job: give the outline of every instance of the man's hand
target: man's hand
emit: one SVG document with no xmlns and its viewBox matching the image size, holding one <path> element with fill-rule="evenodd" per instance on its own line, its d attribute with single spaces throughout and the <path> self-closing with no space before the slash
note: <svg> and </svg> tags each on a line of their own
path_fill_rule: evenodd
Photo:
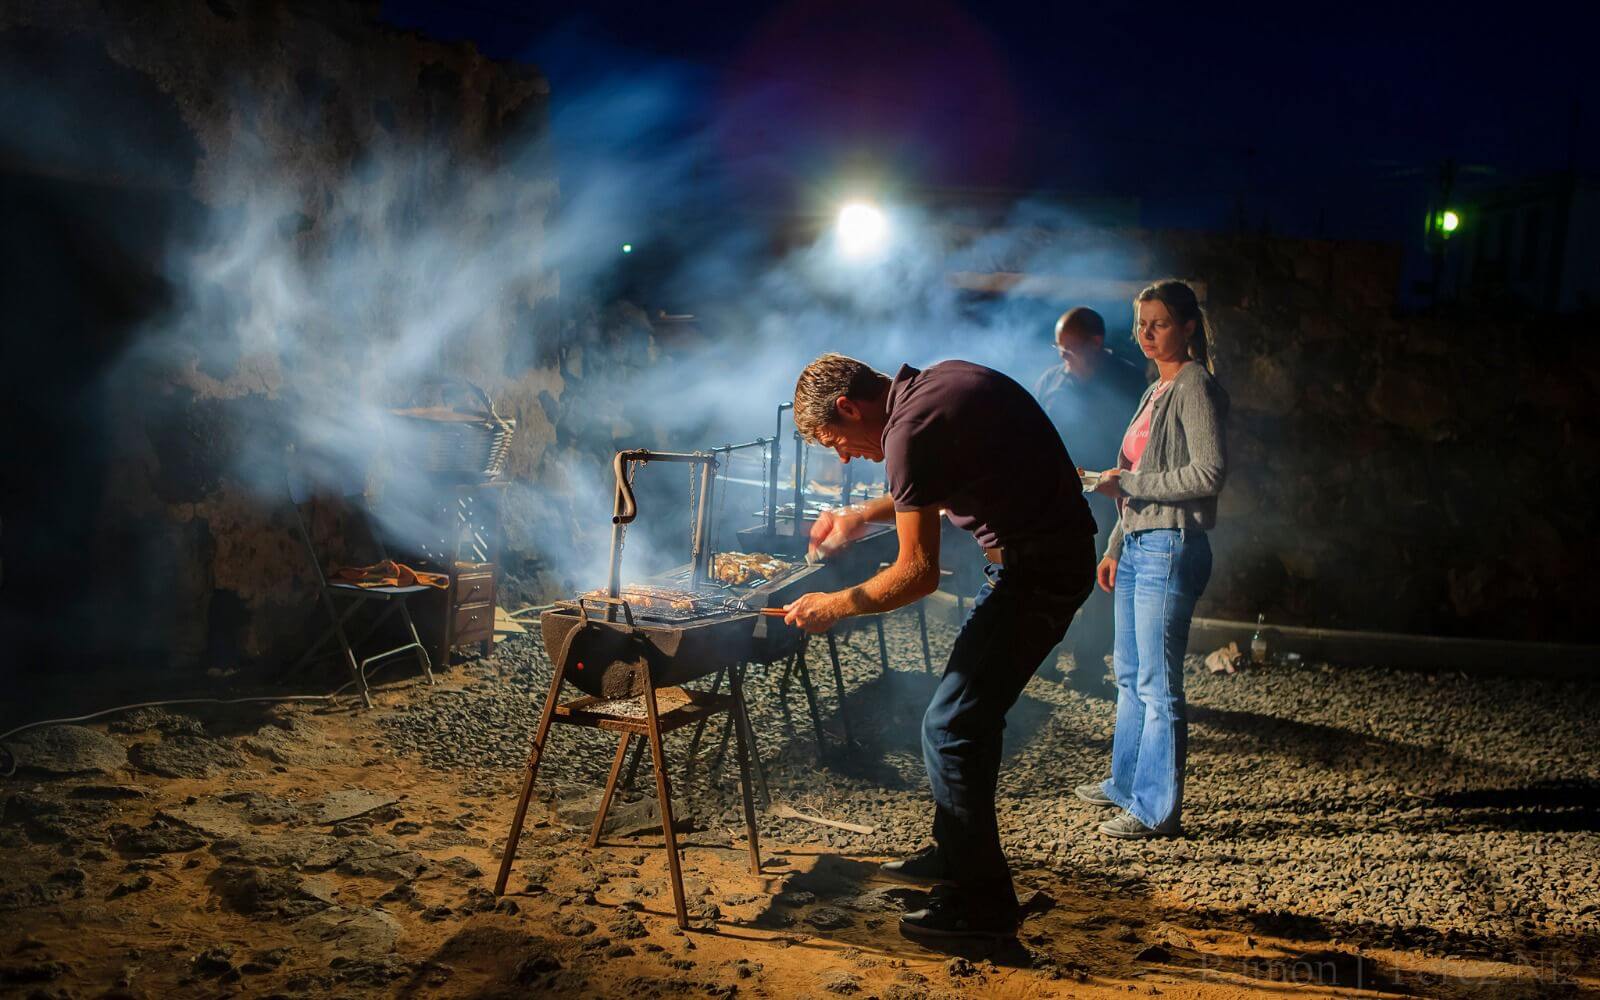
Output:
<svg viewBox="0 0 1600 1000">
<path fill-rule="evenodd" d="M 784 621 L 788 624 L 814 634 L 826 632 L 847 613 L 837 594 L 816 592 L 805 594 L 785 606 L 786 615 Z"/>
<path fill-rule="evenodd" d="M 825 556 L 830 555 L 849 544 L 864 532 L 868 522 L 866 517 L 859 509 L 852 507 L 843 509 L 824 511 L 813 524 L 810 533 L 810 544 L 808 554 L 814 552 Z"/>
<path fill-rule="evenodd" d="M 1105 495 L 1112 499 L 1117 499 L 1126 495 L 1120 486 L 1120 476 L 1123 470 L 1119 468 L 1103 471 L 1093 491 Z"/>
<path fill-rule="evenodd" d="M 1118 560 L 1107 556 L 1101 560 L 1097 566 L 1097 580 L 1101 589 L 1109 593 L 1114 592 L 1118 564 Z"/>
</svg>

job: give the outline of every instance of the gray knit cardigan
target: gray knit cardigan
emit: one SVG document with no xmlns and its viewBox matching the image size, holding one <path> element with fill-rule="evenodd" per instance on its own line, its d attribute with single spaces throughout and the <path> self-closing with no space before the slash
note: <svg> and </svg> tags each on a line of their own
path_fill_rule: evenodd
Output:
<svg viewBox="0 0 1600 1000">
<path fill-rule="evenodd" d="M 1181 368 L 1170 388 L 1153 405 L 1150 436 L 1138 472 L 1123 471 L 1119 482 L 1128 498 L 1108 542 L 1105 556 L 1118 559 L 1125 533 L 1158 528 L 1208 530 L 1216 525 L 1217 499 L 1226 475 L 1225 423 L 1229 406 L 1228 395 L 1201 363 L 1190 363 Z M 1136 420 L 1158 383 L 1151 383 L 1133 414 Z"/>
</svg>

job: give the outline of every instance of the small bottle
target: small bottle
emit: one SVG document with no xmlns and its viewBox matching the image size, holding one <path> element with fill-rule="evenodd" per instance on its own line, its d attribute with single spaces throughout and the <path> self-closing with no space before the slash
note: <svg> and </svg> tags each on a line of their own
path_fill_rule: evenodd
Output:
<svg viewBox="0 0 1600 1000">
<path fill-rule="evenodd" d="M 1250 641 L 1250 659 L 1253 664 L 1263 665 L 1268 662 L 1268 644 L 1265 632 L 1265 618 L 1264 613 L 1258 613 L 1257 627 Z"/>
</svg>

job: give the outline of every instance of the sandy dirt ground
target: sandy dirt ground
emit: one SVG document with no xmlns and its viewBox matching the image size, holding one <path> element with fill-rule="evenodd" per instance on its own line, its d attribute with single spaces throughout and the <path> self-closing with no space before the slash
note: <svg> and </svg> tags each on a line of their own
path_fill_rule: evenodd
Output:
<svg viewBox="0 0 1600 1000">
<path fill-rule="evenodd" d="M 896 918 L 925 898 L 921 889 L 881 877 L 875 856 L 857 856 L 808 842 L 763 842 L 761 875 L 750 874 L 742 830 L 690 829 L 680 839 L 693 927 L 676 928 L 660 831 L 609 837 L 592 851 L 546 800 L 535 801 L 507 896 L 490 891 L 520 776 L 441 771 L 387 747 L 377 720 L 400 705 L 490 680 L 460 669 L 436 689 L 405 681 L 380 689 L 376 710 L 290 707 L 179 714 L 157 712 L 94 729 L 112 757 L 124 746 L 131 763 L 106 773 L 51 774 L 23 769 L 0 785 L 6 804 L 0 836 L 0 994 L 23 996 L 680 996 L 1039 997 L 1160 996 L 1209 1000 L 1246 996 L 1564 997 L 1600 991 L 1600 973 L 1559 956 L 1490 962 L 1366 948 L 1336 940 L 1298 940 L 1233 930 L 1169 897 L 1131 895 L 1066 871 L 1022 868 L 1018 887 L 1037 896 L 1017 942 L 935 951 L 901 937 Z"/>
</svg>

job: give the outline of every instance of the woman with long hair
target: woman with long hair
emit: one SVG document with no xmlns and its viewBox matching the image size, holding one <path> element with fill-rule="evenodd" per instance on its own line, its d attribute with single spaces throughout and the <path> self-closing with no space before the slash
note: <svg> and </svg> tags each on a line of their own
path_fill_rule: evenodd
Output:
<svg viewBox="0 0 1600 1000">
<path fill-rule="evenodd" d="M 1124 435 L 1117 467 L 1103 472 L 1096 489 L 1117 501 L 1119 517 L 1097 569 L 1098 586 L 1114 595 L 1115 637 L 1113 656 L 1118 705 L 1109 779 L 1076 787 L 1076 796 L 1095 805 L 1121 808 L 1122 814 L 1099 825 L 1102 834 L 1128 839 L 1179 835 L 1187 739 L 1183 662 L 1193 611 L 1211 575 L 1212 556 L 1207 533 L 1216 523 L 1217 499 L 1227 471 L 1224 428 L 1229 398 L 1213 376 L 1207 320 L 1192 288 L 1179 280 L 1163 280 L 1143 289 L 1135 299 L 1135 342 L 1158 371 L 1158 379 L 1147 388 Z"/>
</svg>

